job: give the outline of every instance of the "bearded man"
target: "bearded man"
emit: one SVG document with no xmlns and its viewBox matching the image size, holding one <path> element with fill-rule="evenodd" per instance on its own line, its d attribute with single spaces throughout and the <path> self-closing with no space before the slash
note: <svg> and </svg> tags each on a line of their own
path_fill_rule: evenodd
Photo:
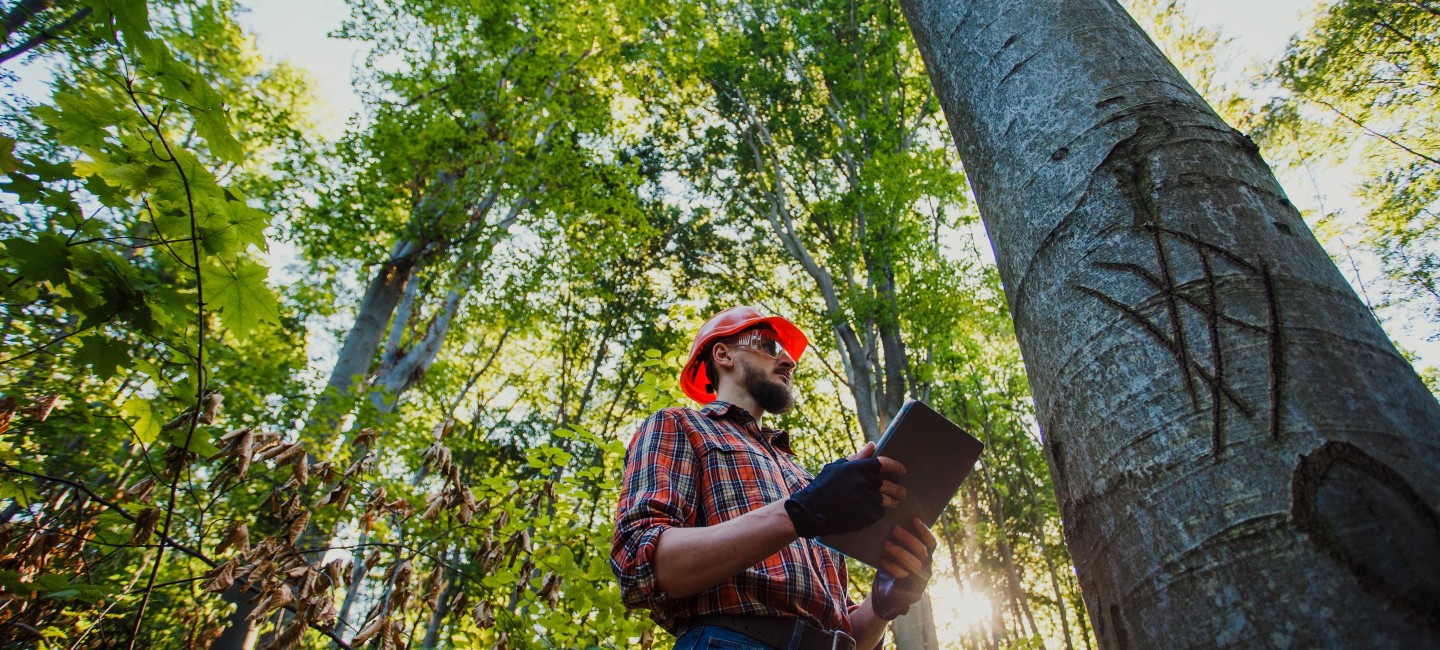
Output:
<svg viewBox="0 0 1440 650">
<path fill-rule="evenodd" d="M 703 407 L 662 409 L 640 425 L 628 448 L 610 559 L 628 607 L 649 609 L 653 620 L 678 637 L 676 649 L 723 647 L 786 650 L 876 648 L 889 623 L 918 601 L 928 581 L 935 538 L 917 518 L 909 528 L 895 526 L 884 546 L 885 556 L 869 596 L 857 604 L 848 596 L 849 578 L 843 555 L 814 541 L 816 537 L 859 530 L 875 522 L 905 498 L 904 467 L 892 458 L 874 457 L 873 442 L 850 457 L 828 464 L 814 477 L 796 462 L 787 432 L 761 426 L 764 415 L 785 413 L 793 405 L 793 372 L 809 341 L 791 321 L 744 306 L 723 310 L 700 328 L 681 374 L 681 387 Z"/>
</svg>

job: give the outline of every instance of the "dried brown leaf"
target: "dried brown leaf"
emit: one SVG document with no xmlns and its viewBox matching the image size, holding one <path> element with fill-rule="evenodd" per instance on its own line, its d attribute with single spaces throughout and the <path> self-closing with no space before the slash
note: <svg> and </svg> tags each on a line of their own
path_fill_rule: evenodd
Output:
<svg viewBox="0 0 1440 650">
<path fill-rule="evenodd" d="M 371 459 L 374 457 L 372 453 L 367 452 L 366 454 L 352 463 L 343 473 L 344 476 L 349 477 L 355 476 L 366 471 L 371 464 Z"/>
<path fill-rule="evenodd" d="M 129 543 L 133 545 L 144 545 L 154 533 L 162 513 L 160 509 L 156 508 L 145 508 L 136 518 L 133 535 Z"/>
<path fill-rule="evenodd" d="M 282 583 L 274 590 L 270 605 L 271 610 L 290 605 L 295 602 L 292 588 L 287 584 Z"/>
<path fill-rule="evenodd" d="M 0 399 L 0 433 L 7 431 L 16 412 L 18 406 L 16 398 L 12 395 Z"/>
<path fill-rule="evenodd" d="M 300 499 L 300 495 L 296 493 L 290 496 L 280 508 L 280 518 L 287 521 L 292 520 L 306 510 Z"/>
<path fill-rule="evenodd" d="M 307 486 L 309 481 L 309 463 L 306 454 L 299 454 L 292 463 L 292 474 L 293 480 L 301 486 Z"/>
<path fill-rule="evenodd" d="M 352 442 L 352 446 L 363 447 L 373 447 L 378 437 L 378 433 L 373 429 L 367 427 L 358 432 Z"/>
<path fill-rule="evenodd" d="M 491 604 L 487 601 L 481 601 L 475 607 L 472 612 L 472 617 L 475 624 L 482 628 L 490 628 L 494 626 L 495 621 Z"/>
<path fill-rule="evenodd" d="M 133 485 L 125 489 L 125 494 L 143 502 L 149 502 L 157 483 L 157 479 L 152 475 L 144 478 L 137 482 Z"/>
<path fill-rule="evenodd" d="M 545 577 L 540 588 L 537 592 L 538 597 L 544 599 L 548 599 L 559 590 L 563 580 L 556 572 L 548 572 Z"/>
<path fill-rule="evenodd" d="M 218 565 L 205 574 L 201 589 L 210 593 L 218 593 L 226 590 L 233 584 L 236 578 L 236 571 L 239 565 L 239 557 L 233 557 L 228 561 Z"/>
<path fill-rule="evenodd" d="M 316 508 L 327 505 L 334 505 L 338 508 L 343 508 L 351 493 L 353 486 L 349 483 L 341 483 L 336 486 L 324 497 L 316 504 Z"/>
<path fill-rule="evenodd" d="M 223 401 L 223 395 L 217 391 L 213 391 L 206 394 L 202 402 L 202 410 L 199 419 L 200 424 L 210 425 L 215 422 L 220 412 Z"/>
<path fill-rule="evenodd" d="M 335 608 L 333 599 L 325 598 L 316 607 L 312 607 L 307 613 L 307 617 L 312 624 L 323 629 L 331 627 L 336 621 L 338 617 L 338 613 Z"/>
<path fill-rule="evenodd" d="M 387 628 L 389 622 L 387 617 L 383 616 L 378 616 L 365 625 L 360 631 L 350 642 L 351 647 L 359 647 L 374 638 Z"/>
<path fill-rule="evenodd" d="M 288 445 L 277 447 L 277 452 L 267 458 L 273 461 L 277 467 L 289 462 L 297 457 L 303 457 L 305 453 L 304 445 L 298 443 L 293 443 Z"/>
<path fill-rule="evenodd" d="M 387 504 L 386 508 L 399 519 L 403 520 L 413 513 L 415 509 L 408 500 L 401 498 L 393 501 Z"/>
<path fill-rule="evenodd" d="M 421 520 L 430 520 L 437 516 L 443 509 L 447 501 L 446 492 L 443 490 L 432 495 L 428 498 L 426 510 L 421 514 Z"/>
<path fill-rule="evenodd" d="M 387 642 L 384 646 L 398 650 L 406 650 L 407 646 L 401 625 L 397 624 L 392 624 L 389 629 Z"/>
<path fill-rule="evenodd" d="M 344 580 L 344 564 L 340 559 L 336 558 L 327 563 L 323 568 L 323 572 L 327 578 L 330 588 L 341 586 Z"/>
<path fill-rule="evenodd" d="M 312 464 L 310 470 L 313 477 L 322 485 L 328 485 L 333 482 L 337 476 L 333 464 L 328 461 Z"/>
<path fill-rule="evenodd" d="M 216 548 L 215 553 L 219 554 L 224 552 L 227 548 L 233 548 L 241 555 L 248 554 L 250 550 L 248 530 L 244 522 L 236 521 L 228 525 L 222 532 L 222 539 Z"/>
<path fill-rule="evenodd" d="M 440 594 L 444 587 L 444 575 L 443 566 L 437 564 L 428 574 L 425 581 L 426 593 L 422 600 L 432 608 L 437 605 Z"/>
<path fill-rule="evenodd" d="M 306 630 L 308 626 L 305 619 L 297 617 L 291 621 L 266 649 L 269 650 L 294 650 L 300 647 Z"/>
<path fill-rule="evenodd" d="M 448 436 L 454 429 L 456 422 L 454 418 L 448 418 L 443 422 L 438 424 L 432 431 L 433 438 L 438 441 Z"/>
<path fill-rule="evenodd" d="M 233 429 L 219 436 L 218 441 L 222 443 L 235 443 L 236 439 L 240 437 L 248 431 L 252 431 L 252 439 L 253 437 L 253 429 L 250 427 L 240 427 L 242 428 Z"/>
<path fill-rule="evenodd" d="M 227 463 L 223 466 L 221 470 L 214 475 L 209 484 L 210 491 L 220 491 L 227 482 L 232 479 L 237 477 L 238 473 L 235 465 Z"/>
<path fill-rule="evenodd" d="M 261 620 L 269 613 L 274 610 L 295 603 L 290 586 L 282 583 L 277 586 L 263 592 L 258 600 L 254 610 L 247 615 L 247 620 L 253 622 Z"/>
<path fill-rule="evenodd" d="M 285 537 L 290 544 L 296 543 L 305 530 L 310 520 L 310 512 L 300 512 L 290 523 L 286 528 L 285 533 Z"/>
</svg>

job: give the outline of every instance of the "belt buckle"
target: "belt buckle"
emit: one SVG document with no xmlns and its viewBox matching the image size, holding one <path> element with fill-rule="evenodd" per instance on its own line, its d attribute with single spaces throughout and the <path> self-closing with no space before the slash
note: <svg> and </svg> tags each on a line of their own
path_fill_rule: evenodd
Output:
<svg viewBox="0 0 1440 650">
<path fill-rule="evenodd" d="M 832 641 L 831 650 L 855 650 L 855 640 L 843 631 L 837 630 L 832 632 Z M 841 642 L 842 638 L 845 642 L 843 645 Z"/>
</svg>

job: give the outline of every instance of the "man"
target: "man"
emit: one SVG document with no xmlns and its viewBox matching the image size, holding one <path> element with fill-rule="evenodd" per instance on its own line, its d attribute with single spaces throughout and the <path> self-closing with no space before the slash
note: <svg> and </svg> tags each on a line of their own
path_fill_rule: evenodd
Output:
<svg viewBox="0 0 1440 650">
<path fill-rule="evenodd" d="M 905 497 L 902 465 L 893 459 L 873 457 L 874 445 L 828 465 L 814 478 L 794 461 L 786 432 L 760 426 L 764 415 L 787 412 L 792 403 L 793 370 L 808 344 L 805 334 L 783 317 L 765 316 L 752 307 L 733 307 L 713 317 L 699 330 L 680 378 L 683 390 L 705 407 L 664 409 L 643 423 L 629 445 L 612 549 L 612 564 L 628 606 L 649 608 L 653 620 L 679 637 L 676 649 L 727 647 L 808 650 L 812 648 L 876 648 L 888 623 L 919 599 L 928 580 L 935 539 L 918 518 L 909 529 L 896 527 L 885 544 L 885 557 L 870 596 L 857 606 L 847 595 L 848 575 L 843 556 L 815 541 L 814 537 L 858 530 L 875 522 Z"/>
</svg>

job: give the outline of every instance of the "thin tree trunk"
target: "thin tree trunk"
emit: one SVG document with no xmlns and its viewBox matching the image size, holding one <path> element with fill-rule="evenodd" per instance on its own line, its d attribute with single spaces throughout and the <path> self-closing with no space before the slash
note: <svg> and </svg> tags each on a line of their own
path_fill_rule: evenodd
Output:
<svg viewBox="0 0 1440 650">
<path fill-rule="evenodd" d="M 1056 601 L 1066 650 L 1074 650 L 1071 631 L 1065 601 L 1065 596 L 1062 590 L 1055 563 L 1042 546 L 1041 554 L 1044 559 Z"/>
<path fill-rule="evenodd" d="M 357 542 L 358 549 L 353 555 L 353 563 L 349 583 L 336 620 L 335 628 L 343 633 L 348 627 L 348 620 L 369 569 L 365 561 L 368 553 L 364 551 L 364 546 L 368 540 L 368 531 L 362 531 Z"/>
<path fill-rule="evenodd" d="M 447 581 L 429 618 L 421 647 L 427 649 L 435 648 L 438 644 L 440 631 L 445 618 L 451 612 L 451 602 L 460 589 L 460 582 L 455 576 L 451 576 Z"/>
<path fill-rule="evenodd" d="M 318 430 L 318 441 L 324 446 L 334 434 L 343 416 L 347 413 L 356 390 L 366 379 L 397 307 L 403 296 L 424 246 L 422 242 L 404 241 L 396 244 L 389 257 L 374 273 L 359 308 L 354 322 L 343 342 L 329 377 L 326 389 L 311 412 L 307 426 Z"/>
<path fill-rule="evenodd" d="M 1007 578 L 1008 592 L 1022 615 L 1022 623 L 1019 627 L 1023 630 L 1024 624 L 1028 624 L 1032 636 L 1039 636 L 1039 631 L 1030 607 L 1020 571 L 1015 559 L 1008 535 L 1010 529 L 1003 504 L 998 495 L 989 463 L 982 463 L 979 473 L 983 479 L 987 498 L 998 532 L 997 541 Z M 990 430 L 990 424 L 987 417 L 981 421 L 986 447 L 992 450 L 996 449 Z"/>
<path fill-rule="evenodd" d="M 902 0 L 990 233 L 1035 400 L 1065 524 L 1065 534 L 1102 648 L 1207 646 L 1416 647 L 1432 645 L 1440 628 L 1440 512 L 1439 406 L 1313 237 L 1251 142 L 1222 121 L 1112 0 Z"/>
</svg>

